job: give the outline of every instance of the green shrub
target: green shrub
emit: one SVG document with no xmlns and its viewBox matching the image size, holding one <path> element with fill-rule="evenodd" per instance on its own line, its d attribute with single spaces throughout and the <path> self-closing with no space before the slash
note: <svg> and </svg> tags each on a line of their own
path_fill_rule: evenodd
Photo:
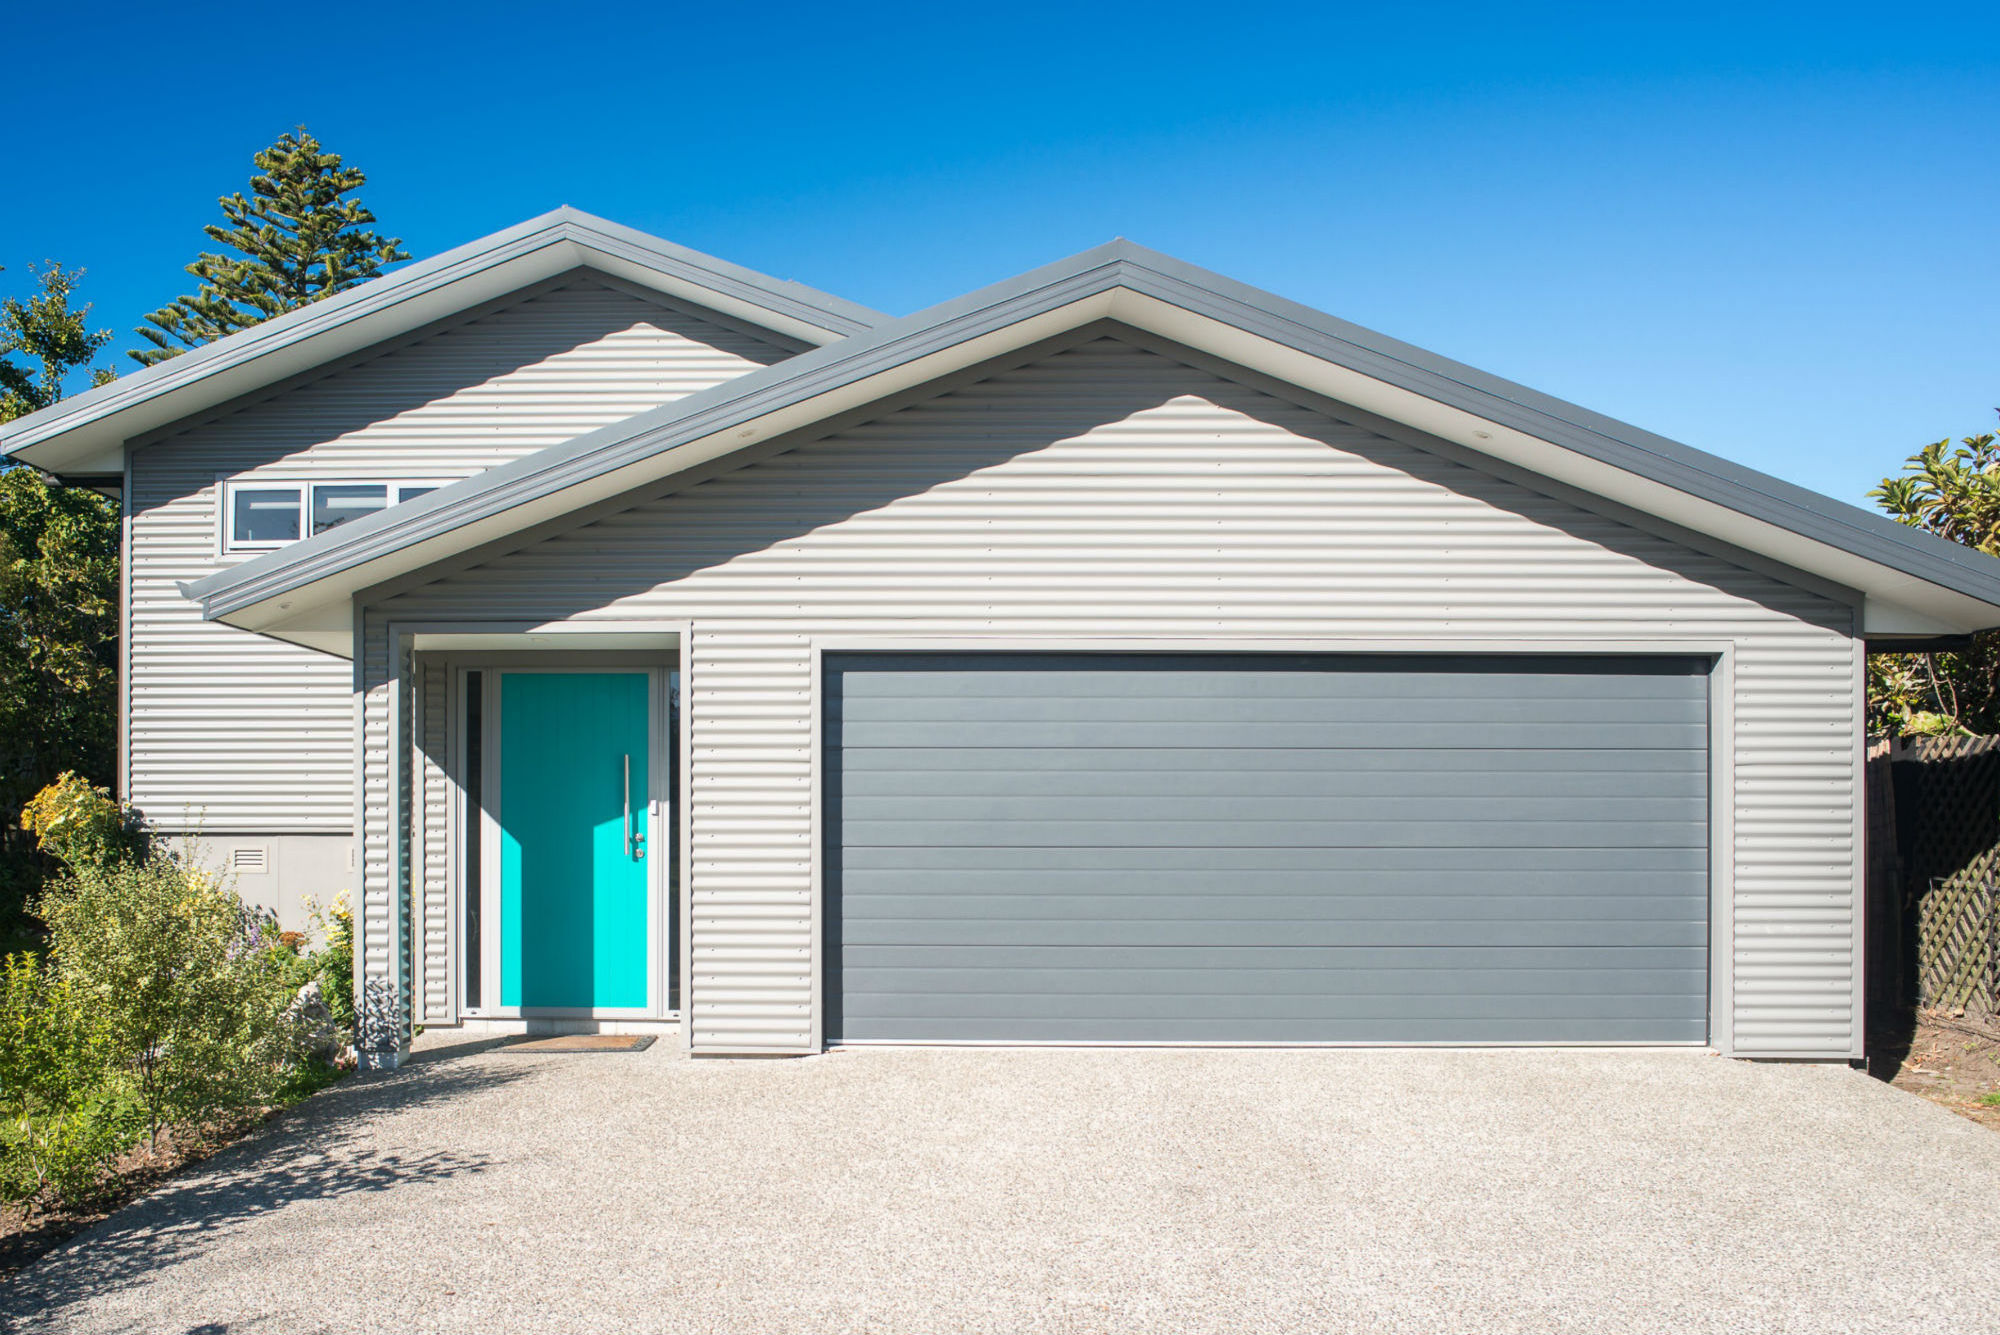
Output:
<svg viewBox="0 0 2000 1335">
<path fill-rule="evenodd" d="M 0 961 L 0 1108 L 6 1120 L 0 1131 L 0 1197 L 15 1201 L 46 1195 L 70 1203 L 86 1202 L 100 1188 L 110 1161 L 131 1144 L 136 1132 L 133 1103 L 115 1066 L 115 1048 L 107 1021 L 72 985 L 32 955 L 21 953 Z"/>
<path fill-rule="evenodd" d="M 324 910 L 314 905 L 312 913 L 313 928 L 323 944 L 308 957 L 312 967 L 312 976 L 317 980 L 337 1026 L 351 1044 L 355 1030 L 353 928 L 353 914 L 343 894 Z"/>
<path fill-rule="evenodd" d="M 130 1073 L 153 1142 L 165 1125 L 202 1129 L 220 1117 L 271 1102 L 297 1052 L 285 1013 L 293 997 L 272 924 L 249 911 L 218 878 L 183 860 L 155 853 L 131 860 L 79 866 L 53 884 L 38 908 L 50 931 L 52 958 L 61 980 L 108 1025 L 115 1057 Z"/>
<path fill-rule="evenodd" d="M 22 826 L 38 840 L 38 847 L 74 870 L 142 857 L 146 846 L 145 828 L 133 810 L 118 803 L 105 788 L 96 787 L 74 772 L 66 772 L 34 795 L 22 809 Z"/>
</svg>

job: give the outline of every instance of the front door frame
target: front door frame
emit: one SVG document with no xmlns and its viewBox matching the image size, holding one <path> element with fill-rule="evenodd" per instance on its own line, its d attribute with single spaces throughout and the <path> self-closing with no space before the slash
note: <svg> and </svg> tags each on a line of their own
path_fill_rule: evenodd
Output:
<svg viewBox="0 0 2000 1335">
<path fill-rule="evenodd" d="M 447 672 L 448 823 L 449 919 L 446 929 L 456 1015 L 471 1020 L 676 1020 L 680 1012 L 669 1005 L 676 973 L 684 972 L 685 941 L 677 952 L 674 939 L 678 907 L 669 882 L 676 878 L 686 896 L 686 711 L 683 707 L 678 736 L 669 736 L 674 717 L 669 698 L 669 675 L 680 673 L 682 700 L 686 697 L 686 636 L 681 634 L 677 648 L 656 650 L 514 649 L 431 651 Z M 500 791 L 499 700 L 497 681 L 500 672 L 646 672 L 649 680 L 648 762 L 648 1004 L 643 1007 L 522 1007 L 496 1004 L 499 982 L 499 826 L 492 811 Z M 475 822 L 469 822 L 467 795 L 461 779 L 466 767 L 465 707 L 467 674 L 474 670 L 488 674 L 482 717 L 480 790 L 485 800 Z M 464 957 L 477 944 L 484 1005 L 466 1005 Z M 465 941 L 465 896 L 479 893 L 482 942 Z M 481 886 L 465 885 L 465 839 L 480 838 Z M 682 775 L 678 802 L 671 791 L 675 773 Z"/>
<path fill-rule="evenodd" d="M 501 946 L 501 813 L 497 813 L 504 763 L 500 677 L 512 674 L 644 673 L 648 678 L 647 767 L 648 791 L 644 794 L 649 845 L 645 871 L 647 894 L 647 1004 L 642 1007 L 575 1007 L 483 1005 L 476 1011 L 461 1007 L 461 1013 L 478 1018 L 533 1019 L 666 1019 L 669 970 L 671 966 L 671 917 L 667 900 L 666 858 L 678 855 L 678 842 L 666 809 L 670 803 L 663 781 L 667 772 L 668 669 L 657 663 L 618 664 L 593 655 L 594 661 L 582 663 L 466 663 L 454 672 L 461 684 L 466 672 L 478 670 L 488 674 L 482 709 L 481 791 L 485 799 L 479 818 L 481 886 L 466 888 L 481 895 L 481 986 L 499 989 L 503 964 Z M 669 848 L 657 848 L 663 834 Z"/>
</svg>

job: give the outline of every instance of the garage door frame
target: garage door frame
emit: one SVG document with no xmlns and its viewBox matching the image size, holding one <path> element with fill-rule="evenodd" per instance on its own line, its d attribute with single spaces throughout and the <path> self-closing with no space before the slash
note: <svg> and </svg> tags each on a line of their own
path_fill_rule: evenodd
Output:
<svg viewBox="0 0 2000 1335">
<path fill-rule="evenodd" d="M 1734 697 L 1734 645 L 1717 639 L 1564 638 L 1560 640 L 1460 637 L 1376 639 L 1232 637 L 1228 638 L 967 636 L 963 637 L 864 636 L 815 636 L 811 642 L 811 824 L 811 1051 L 825 1051 L 829 988 L 835 982 L 826 967 L 826 845 L 825 774 L 829 761 L 825 730 L 829 654 L 1193 654 L 1254 656 L 1280 654 L 1356 657 L 1418 654 L 1438 656 L 1671 656 L 1708 658 L 1709 881 L 1708 998 L 1708 1043 L 1661 1045 L 1559 1042 L 1486 1045 L 1569 1047 L 1588 1046 L 1701 1048 L 1732 1056 L 1733 862 L 1734 785 L 1723 780 L 1733 775 Z M 1275 1044 L 1264 1042 L 952 1042 L 904 1046 L 1188 1047 L 1463 1047 L 1453 1042 L 1328 1041 Z"/>
</svg>

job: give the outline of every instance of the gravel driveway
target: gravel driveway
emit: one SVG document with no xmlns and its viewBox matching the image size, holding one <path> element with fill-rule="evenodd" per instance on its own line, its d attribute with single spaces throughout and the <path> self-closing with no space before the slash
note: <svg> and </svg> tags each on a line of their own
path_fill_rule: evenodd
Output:
<svg viewBox="0 0 2000 1335">
<path fill-rule="evenodd" d="M 1841 1066 L 1752 1065 L 1692 1054 L 1554 1051 L 868 1050 L 798 1060 L 690 1061 L 660 1046 L 648 1054 L 526 1055 L 473 1047 L 437 1050 L 397 1074 L 350 1081 L 47 1258 L 0 1293 L 0 1324 L 22 1330 L 300 1332 L 311 1330 L 1090 1331 L 1970 1331 L 2000 1328 L 2000 1136 Z"/>
</svg>

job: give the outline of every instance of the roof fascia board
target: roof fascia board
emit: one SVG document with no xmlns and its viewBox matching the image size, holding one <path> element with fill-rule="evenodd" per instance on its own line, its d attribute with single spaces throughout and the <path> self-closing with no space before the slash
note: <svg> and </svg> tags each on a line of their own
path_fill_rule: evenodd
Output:
<svg viewBox="0 0 2000 1335">
<path fill-rule="evenodd" d="M 57 472 L 114 471 L 124 441 L 291 375 L 576 267 L 603 267 L 605 271 L 814 344 L 831 342 L 885 322 L 887 317 L 796 283 L 776 280 L 571 209 L 561 209 L 308 305 L 0 426 L 0 448 L 16 460 Z"/>
<path fill-rule="evenodd" d="M 1635 480 L 1609 497 L 1700 532 L 1735 517 L 1724 539 L 1860 590 L 1871 600 L 1947 624 L 1897 629 L 1917 633 L 1990 625 L 2000 604 L 2000 563 L 1702 454 L 1138 248 L 1113 243 L 601 430 L 400 507 L 190 586 L 208 616 L 260 629 L 284 618 L 262 605 L 309 582 L 329 581 L 321 592 L 337 597 L 495 536 L 509 526 L 504 511 L 524 505 L 517 528 L 804 424 L 815 411 L 840 412 L 874 392 L 887 393 L 1092 319 L 1116 318 L 1484 452 L 1600 495 L 1623 474 Z"/>
</svg>

